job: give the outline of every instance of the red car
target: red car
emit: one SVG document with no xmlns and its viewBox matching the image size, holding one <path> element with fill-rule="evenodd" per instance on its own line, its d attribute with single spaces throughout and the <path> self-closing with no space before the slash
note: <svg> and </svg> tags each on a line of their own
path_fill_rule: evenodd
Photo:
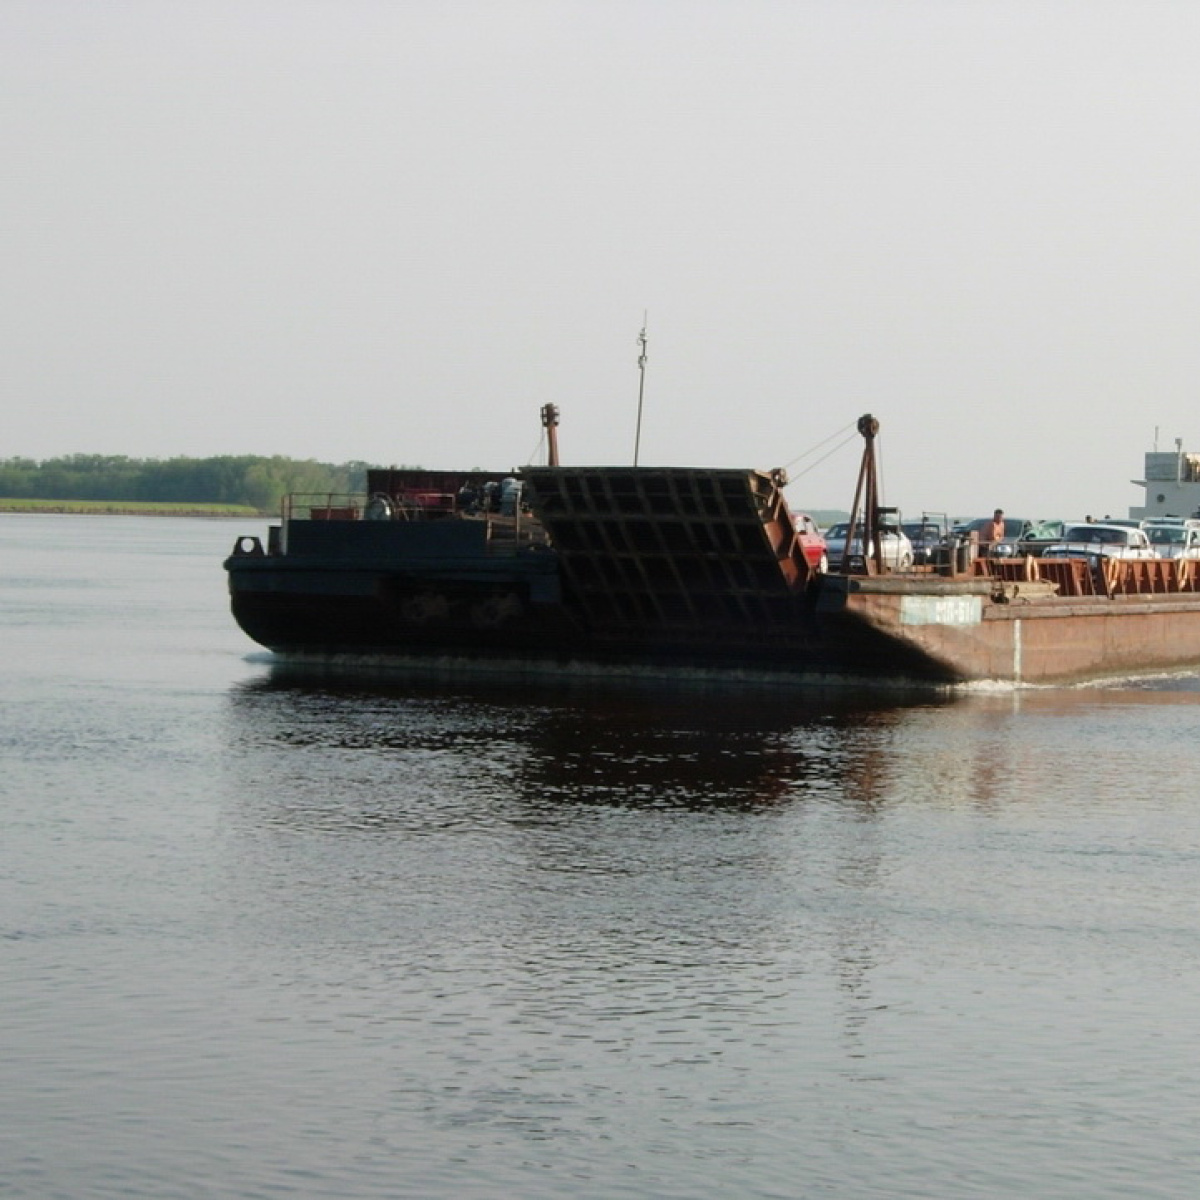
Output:
<svg viewBox="0 0 1200 1200">
<path fill-rule="evenodd" d="M 792 513 L 793 524 L 798 537 L 807 563 L 810 569 L 823 573 L 828 570 L 828 558 L 825 538 L 816 523 L 807 513 Z"/>
</svg>

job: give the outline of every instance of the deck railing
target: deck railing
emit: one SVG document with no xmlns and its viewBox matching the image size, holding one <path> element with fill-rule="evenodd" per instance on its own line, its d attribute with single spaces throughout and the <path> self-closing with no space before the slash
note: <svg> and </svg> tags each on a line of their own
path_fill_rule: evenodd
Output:
<svg viewBox="0 0 1200 1200">
<path fill-rule="evenodd" d="M 395 494 L 335 493 L 288 494 L 282 501 L 282 520 L 354 521 L 361 519 L 396 520 L 418 520 L 452 516 L 456 511 L 454 494 L 428 492 L 404 492 Z"/>
<path fill-rule="evenodd" d="M 276 538 L 277 544 L 287 546 L 286 529 L 292 521 L 343 522 L 388 522 L 433 521 L 451 518 L 479 522 L 485 525 L 488 549 L 499 554 L 510 553 L 532 544 L 546 544 L 546 535 L 543 526 L 531 513 L 518 507 L 513 514 L 456 509 L 455 496 L 450 494 L 405 492 L 394 494 L 332 493 L 288 494 L 281 503 L 282 540 Z"/>
<path fill-rule="evenodd" d="M 349 521 L 357 520 L 362 517 L 367 498 L 361 494 L 331 493 L 289 494 L 283 498 L 281 504 L 281 516 L 284 522 L 296 520 Z"/>
<path fill-rule="evenodd" d="M 977 575 L 1014 583 L 1043 581 L 1054 584 L 1060 596 L 1113 596 L 1148 594 L 1192 593 L 1200 590 L 1200 562 L 1180 559 L 1136 559 L 1102 558 L 1094 563 L 1085 557 L 1037 558 L 1030 556 L 1022 559 L 977 559 L 974 566 Z"/>
</svg>

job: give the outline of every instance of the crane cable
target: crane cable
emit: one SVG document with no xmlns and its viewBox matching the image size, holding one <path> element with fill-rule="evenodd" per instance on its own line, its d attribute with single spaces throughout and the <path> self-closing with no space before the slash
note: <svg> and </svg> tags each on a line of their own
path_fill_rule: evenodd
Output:
<svg viewBox="0 0 1200 1200">
<path fill-rule="evenodd" d="M 544 426 L 535 446 L 526 459 L 526 465 L 534 465 L 535 461 L 540 455 L 547 440 Z"/>
<path fill-rule="evenodd" d="M 816 452 L 836 438 L 843 438 L 838 444 L 832 447 L 819 458 L 797 473 L 795 477 L 798 478 L 813 470 L 830 457 L 852 443 L 858 435 L 857 422 L 853 422 L 836 431 L 789 462 L 783 468 L 790 476 L 795 465 Z"/>
<path fill-rule="evenodd" d="M 812 471 L 828 459 L 855 441 L 859 436 L 858 421 L 841 428 L 789 462 L 783 468 L 788 474 L 790 483 Z M 877 503 L 881 503 L 886 493 L 884 483 L 883 460 L 878 438 L 876 438 Z M 793 475 L 791 468 L 838 437 L 843 438 L 819 458 Z"/>
<path fill-rule="evenodd" d="M 857 422 L 851 422 L 814 445 L 784 465 L 783 469 L 788 472 L 789 476 L 797 479 L 810 472 L 854 441 L 858 434 Z M 819 458 L 793 475 L 792 469 L 795 465 L 824 447 L 836 438 L 842 439 Z M 534 448 L 526 459 L 526 463 L 533 463 L 547 441 L 544 428 Z M 880 461 L 879 475 L 882 484 L 882 465 Z M 882 495 L 882 485 L 880 489 Z"/>
</svg>

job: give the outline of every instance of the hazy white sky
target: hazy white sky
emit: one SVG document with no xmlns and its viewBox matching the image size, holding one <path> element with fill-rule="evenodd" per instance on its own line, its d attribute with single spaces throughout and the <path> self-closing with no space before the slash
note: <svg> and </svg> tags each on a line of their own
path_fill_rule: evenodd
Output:
<svg viewBox="0 0 1200 1200">
<path fill-rule="evenodd" d="M 641 463 L 771 467 L 791 463 L 869 410 L 881 420 L 885 499 L 904 508 L 1051 516 L 1126 510 L 1152 439 L 1200 448 L 1200 4 L 978 0 L 485 1 L 307 0 L 0 0 L 3 295 L 1 457 L 91 452 L 160 457 L 238 453 L 506 469 L 532 460 L 543 402 L 559 404 L 564 462 L 630 463 L 637 406 L 636 334 L 648 310 L 650 342 Z M 860 453 L 856 442 L 797 479 L 788 492 L 797 507 L 848 507 Z"/>
</svg>

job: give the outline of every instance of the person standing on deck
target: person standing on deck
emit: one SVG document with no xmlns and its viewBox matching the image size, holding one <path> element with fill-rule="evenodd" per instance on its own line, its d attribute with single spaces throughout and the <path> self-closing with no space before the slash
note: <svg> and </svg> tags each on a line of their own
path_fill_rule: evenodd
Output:
<svg viewBox="0 0 1200 1200">
<path fill-rule="evenodd" d="M 1005 534 L 1005 523 L 1003 509 L 996 508 L 990 523 L 984 527 L 982 540 L 985 544 L 983 552 L 986 554 L 990 552 L 992 546 L 1003 541 Z"/>
</svg>

